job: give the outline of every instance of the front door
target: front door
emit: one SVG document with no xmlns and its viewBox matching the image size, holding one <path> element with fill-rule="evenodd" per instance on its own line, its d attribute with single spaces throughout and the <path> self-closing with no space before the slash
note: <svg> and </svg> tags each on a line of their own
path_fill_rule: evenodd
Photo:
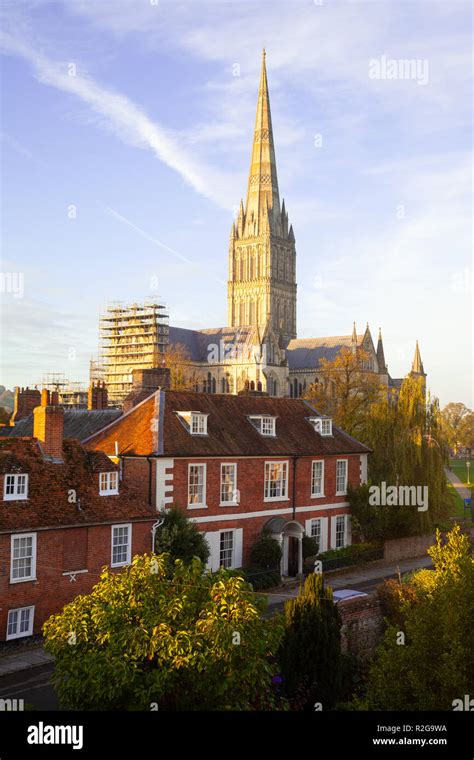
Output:
<svg viewBox="0 0 474 760">
<path fill-rule="evenodd" d="M 298 539 L 290 536 L 288 539 L 288 576 L 295 577 L 298 573 Z"/>
</svg>

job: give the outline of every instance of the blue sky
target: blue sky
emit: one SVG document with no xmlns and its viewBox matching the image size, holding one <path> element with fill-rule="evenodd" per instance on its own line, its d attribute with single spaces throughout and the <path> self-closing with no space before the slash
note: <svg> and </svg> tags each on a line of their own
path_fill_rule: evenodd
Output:
<svg viewBox="0 0 474 760">
<path fill-rule="evenodd" d="M 472 91 L 471 3 L 464 2 L 337 2 L 308 0 L 215 2 L 168 0 L 67 0 L 63 2 L 4 0 L 2 26 L 2 271 L 23 274 L 23 296 L 2 292 L 2 383 L 8 386 L 38 383 L 44 372 L 63 371 L 70 380 L 88 380 L 88 361 L 97 351 L 98 315 L 108 301 L 159 296 L 168 306 L 172 324 L 195 328 L 225 325 L 228 242 L 233 213 L 246 190 L 262 45 L 266 50 L 279 183 L 297 239 L 298 337 L 349 334 L 355 319 L 360 332 L 368 321 L 374 336 L 381 325 L 389 370 L 395 378 L 408 372 L 418 337 L 430 389 L 443 403 L 460 400 L 472 406 L 472 286 L 471 165 Z M 416 78 L 374 79 L 369 76 L 370 60 L 388 59 L 427 61 L 428 81 L 423 85 Z"/>
</svg>

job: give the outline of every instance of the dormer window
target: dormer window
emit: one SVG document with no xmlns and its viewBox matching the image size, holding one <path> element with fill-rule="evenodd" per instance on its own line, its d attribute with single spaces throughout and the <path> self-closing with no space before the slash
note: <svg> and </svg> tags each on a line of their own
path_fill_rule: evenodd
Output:
<svg viewBox="0 0 474 760">
<path fill-rule="evenodd" d="M 271 437 L 276 437 L 276 417 L 267 415 L 259 415 L 257 416 L 250 416 L 249 419 L 252 424 L 258 431 L 262 436 Z"/>
<path fill-rule="evenodd" d="M 176 413 L 183 423 L 188 431 L 192 435 L 207 435 L 207 422 L 208 414 L 196 411 L 179 411 Z"/>
<path fill-rule="evenodd" d="M 118 486 L 118 473 L 116 470 L 111 472 L 101 472 L 99 480 L 99 495 L 115 495 L 119 493 Z"/>
<path fill-rule="evenodd" d="M 318 417 L 313 417 L 308 419 L 316 431 L 323 437 L 332 436 L 332 419 L 328 418 Z"/>
<path fill-rule="evenodd" d="M 6 474 L 4 477 L 4 489 L 3 500 L 26 500 L 28 497 L 28 474 Z"/>
<path fill-rule="evenodd" d="M 191 435 L 207 435 L 207 415 L 199 413 L 191 413 Z"/>
</svg>

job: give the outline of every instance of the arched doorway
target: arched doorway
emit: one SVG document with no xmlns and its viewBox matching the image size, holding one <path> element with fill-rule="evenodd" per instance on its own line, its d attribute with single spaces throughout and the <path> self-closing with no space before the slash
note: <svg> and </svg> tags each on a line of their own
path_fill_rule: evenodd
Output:
<svg viewBox="0 0 474 760">
<path fill-rule="evenodd" d="M 282 517 L 274 517 L 267 522 L 263 529 L 270 533 L 274 539 L 278 541 L 282 549 L 281 570 L 282 576 L 291 577 L 295 577 L 303 574 L 303 560 L 302 541 L 304 533 L 304 529 L 302 525 L 295 520 L 287 520 Z"/>
</svg>

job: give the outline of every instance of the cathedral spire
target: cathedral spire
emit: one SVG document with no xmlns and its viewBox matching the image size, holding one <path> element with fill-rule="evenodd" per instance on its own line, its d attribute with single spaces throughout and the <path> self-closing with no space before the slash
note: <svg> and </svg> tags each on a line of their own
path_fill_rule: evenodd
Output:
<svg viewBox="0 0 474 760">
<path fill-rule="evenodd" d="M 273 228 L 280 216 L 280 205 L 270 105 L 266 68 L 266 54 L 263 48 L 261 73 L 252 151 L 245 214 L 248 225 L 255 225 L 255 234 L 259 234 L 261 223 L 266 215 L 267 203 Z"/>
<path fill-rule="evenodd" d="M 424 375 L 424 370 L 420 352 L 419 348 L 418 339 L 416 342 L 416 346 L 414 358 L 412 364 L 412 373 Z"/>
<path fill-rule="evenodd" d="M 377 358 L 378 368 L 379 374 L 387 374 L 387 366 L 385 361 L 383 344 L 382 339 L 381 328 L 379 328 L 377 348 L 376 355 L 377 353 Z"/>
</svg>

